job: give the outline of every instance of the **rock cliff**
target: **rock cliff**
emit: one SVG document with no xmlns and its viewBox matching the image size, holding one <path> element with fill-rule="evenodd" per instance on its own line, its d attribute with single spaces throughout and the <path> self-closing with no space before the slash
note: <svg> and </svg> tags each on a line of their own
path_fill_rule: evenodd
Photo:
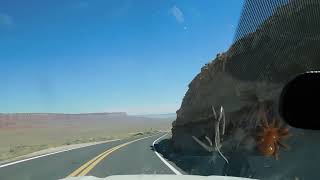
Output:
<svg viewBox="0 0 320 180">
<path fill-rule="evenodd" d="M 184 97 L 180 108 L 177 112 L 177 117 L 172 126 L 172 137 L 174 148 L 178 151 L 186 152 L 199 150 L 199 148 L 190 136 L 201 137 L 212 132 L 210 124 L 210 118 L 212 118 L 212 106 L 217 108 L 223 106 L 226 112 L 227 138 L 232 136 L 236 129 L 240 129 L 244 132 L 246 137 L 260 123 L 257 117 L 257 108 L 260 103 L 266 103 L 277 116 L 277 109 L 278 97 L 285 83 L 298 74 L 310 70 L 316 70 L 320 68 L 320 24 L 318 20 L 320 16 L 320 3 L 316 0 L 303 1 L 301 0 L 294 0 L 287 4 L 277 8 L 272 15 L 259 25 L 255 31 L 247 34 L 233 43 L 229 50 L 223 53 L 217 55 L 215 59 L 201 68 L 201 72 L 190 82 L 189 88 Z"/>
</svg>

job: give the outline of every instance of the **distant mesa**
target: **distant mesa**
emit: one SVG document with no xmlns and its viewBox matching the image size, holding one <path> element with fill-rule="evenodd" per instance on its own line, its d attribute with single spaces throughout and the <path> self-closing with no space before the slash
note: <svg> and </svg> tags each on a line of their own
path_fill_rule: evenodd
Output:
<svg viewBox="0 0 320 180">
<path fill-rule="evenodd" d="M 152 118 L 163 119 L 175 119 L 176 117 L 176 113 L 167 113 L 163 114 L 151 114 L 137 115 L 134 116 L 138 117 Z"/>
<path fill-rule="evenodd" d="M 9 120 L 60 120 L 58 119 L 66 120 L 89 119 L 102 119 L 114 117 L 126 117 L 128 113 L 124 112 L 112 112 L 110 113 L 104 112 L 100 113 L 80 113 L 76 114 L 56 113 L 1 113 L 0 116 L 0 121 Z"/>
</svg>

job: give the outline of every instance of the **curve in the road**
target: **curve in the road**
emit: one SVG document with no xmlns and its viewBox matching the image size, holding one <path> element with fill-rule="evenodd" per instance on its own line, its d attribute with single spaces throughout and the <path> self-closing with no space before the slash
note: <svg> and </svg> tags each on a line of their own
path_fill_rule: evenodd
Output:
<svg viewBox="0 0 320 180">
<path fill-rule="evenodd" d="M 87 175 L 92 169 L 96 166 L 104 159 L 112 153 L 117 150 L 132 143 L 145 139 L 156 136 L 157 135 L 153 135 L 149 136 L 133 140 L 119 145 L 107 150 L 100 154 L 81 166 L 69 175 L 68 177 L 83 176 Z M 173 167 L 165 160 L 164 160 L 158 152 L 157 153 L 155 148 L 154 148 L 155 150 L 156 155 L 159 157 L 162 162 L 172 170 L 175 174 L 180 175 L 181 175 L 181 173 Z M 168 134 L 164 134 L 164 135 L 154 141 L 152 145 L 154 147 L 154 146 L 155 143 L 166 135 Z"/>
<path fill-rule="evenodd" d="M 68 149 L 58 151 L 50 153 L 40 155 L 24 159 L 15 161 L 8 163 L 0 165 L 0 169 L 1 168 L 13 165 L 24 162 L 40 158 L 56 154 L 70 151 L 77 149 L 84 148 L 90 146 L 92 146 L 92 145 L 88 145 L 88 146 L 76 147 Z M 112 142 L 114 141 L 118 141 L 121 139 L 113 139 L 115 140 L 111 140 L 103 142 L 104 143 Z M 96 144 L 95 144 L 94 145 L 98 145 Z"/>
<path fill-rule="evenodd" d="M 149 136 L 133 140 L 119 145 L 107 150 L 104 152 L 100 154 L 81 166 L 69 175 L 68 177 L 83 176 L 88 175 L 89 172 L 95 167 L 104 159 L 112 153 L 117 150 L 132 143 L 145 139 L 156 136 L 157 135 L 152 135 L 150 136 Z M 182 175 L 182 173 L 180 172 L 175 168 L 158 153 L 155 147 L 155 144 L 161 139 L 167 135 L 169 134 L 167 133 L 157 138 L 154 142 L 153 140 L 152 146 L 156 155 L 174 174 L 178 175 Z"/>
<path fill-rule="evenodd" d="M 73 172 L 75 176 L 90 175 L 98 177 L 104 177 L 112 175 L 129 174 L 180 174 L 173 170 L 178 168 L 172 168 L 169 163 L 156 152 L 155 144 L 162 138 L 164 137 L 164 133 L 160 133 L 152 136 L 145 137 L 138 139 L 134 138 L 99 144 L 76 149 L 71 149 L 64 151 L 47 154 L 3 165 L 0 169 L 0 179 L 13 180 L 23 179 L 34 180 L 46 179 L 50 180 L 61 179 Z M 107 156 L 109 160 L 104 160 Z"/>
<path fill-rule="evenodd" d="M 169 133 L 165 134 L 154 141 L 152 145 L 154 149 L 155 154 L 156 154 L 163 163 L 177 175 L 182 175 L 182 173 L 181 173 L 176 169 L 167 161 L 158 153 L 155 147 L 155 145 L 157 142 L 158 141 L 167 135 L 169 135 L 167 134 Z"/>
</svg>

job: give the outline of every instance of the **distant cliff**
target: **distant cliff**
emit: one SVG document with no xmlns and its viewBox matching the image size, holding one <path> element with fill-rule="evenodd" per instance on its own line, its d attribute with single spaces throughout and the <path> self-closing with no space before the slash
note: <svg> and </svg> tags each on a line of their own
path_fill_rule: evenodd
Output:
<svg viewBox="0 0 320 180">
<path fill-rule="evenodd" d="M 201 72 L 192 80 L 182 102 L 181 107 L 177 112 L 177 119 L 172 123 L 173 143 L 176 150 L 187 151 L 195 151 L 197 147 L 190 135 L 199 137 L 214 131 L 208 127 L 209 120 L 212 116 L 211 106 L 218 107 L 223 106 L 226 112 L 226 116 L 227 126 L 237 126 L 248 131 L 256 127 L 257 121 L 255 107 L 258 102 L 268 102 L 272 105 L 273 109 L 277 110 L 278 97 L 284 84 L 297 74 L 310 70 L 319 70 L 320 66 L 320 25 L 319 21 L 320 13 L 318 10 L 320 7 L 320 1 L 314 0 L 305 1 L 299 0 L 295 0 L 279 8 L 274 11 L 273 15 L 268 18 L 258 27 L 256 31 L 248 34 L 234 43 L 227 52 L 219 54 L 214 60 L 202 67 Z"/>
<path fill-rule="evenodd" d="M 125 112 L 116 112 L 114 113 L 91 113 L 71 114 L 49 113 L 20 113 L 4 114 L 0 114 L 0 130 L 25 129 L 70 129 L 68 130 L 77 129 L 85 129 L 90 130 L 105 129 L 109 131 L 118 131 L 128 129 L 143 129 L 146 127 L 154 129 L 161 129 L 169 127 L 173 119 L 162 119 L 143 117 L 139 117 L 127 115 Z"/>
<path fill-rule="evenodd" d="M 115 112 L 111 113 L 85 113 L 75 114 L 55 113 L 4 113 L 0 114 L 0 120 L 8 120 L 12 119 L 27 120 L 29 119 L 34 120 L 60 120 L 58 119 L 65 120 L 70 120 L 89 119 L 100 119 L 114 117 L 124 117 L 128 115 L 124 112 Z"/>
</svg>

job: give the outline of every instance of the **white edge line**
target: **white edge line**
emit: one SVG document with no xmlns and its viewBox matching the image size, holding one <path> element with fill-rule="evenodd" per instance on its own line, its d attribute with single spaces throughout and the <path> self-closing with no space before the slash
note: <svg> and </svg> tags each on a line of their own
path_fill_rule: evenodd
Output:
<svg viewBox="0 0 320 180">
<path fill-rule="evenodd" d="M 165 136 L 169 134 L 168 133 L 166 134 L 165 134 L 154 141 L 152 145 L 155 153 L 164 164 L 169 168 L 177 175 L 181 175 L 183 174 L 176 169 L 168 162 L 158 153 L 154 145 L 155 145 L 156 142 Z"/>
<path fill-rule="evenodd" d="M 27 161 L 43 157 L 52 155 L 64 152 L 71 151 L 71 150 L 83 148 L 96 145 L 110 142 L 121 140 L 122 139 L 114 139 L 116 140 L 111 140 L 106 142 L 90 145 L 81 147 L 77 147 L 69 149 L 59 151 L 50 153 L 37 156 L 25 159 L 12 162 L 6 164 L 0 165 L 0 169 L 1 168 L 12 165 Z"/>
<path fill-rule="evenodd" d="M 1 168 L 12 165 L 27 161 L 43 157 L 52 155 L 64 152 L 71 151 L 71 150 L 83 148 L 96 145 L 110 142 L 122 140 L 120 139 L 116 139 L 112 140 L 105 142 L 100 143 L 91 145 L 81 147 L 77 147 L 69 149 L 59 151 L 50 153 L 37 156 L 25 159 L 12 162 L 6 164 L 0 165 L 0 169 Z M 150 136 L 145 137 L 138 139 L 134 140 L 133 142 L 144 139 L 154 136 L 156 135 L 152 135 Z"/>
</svg>

